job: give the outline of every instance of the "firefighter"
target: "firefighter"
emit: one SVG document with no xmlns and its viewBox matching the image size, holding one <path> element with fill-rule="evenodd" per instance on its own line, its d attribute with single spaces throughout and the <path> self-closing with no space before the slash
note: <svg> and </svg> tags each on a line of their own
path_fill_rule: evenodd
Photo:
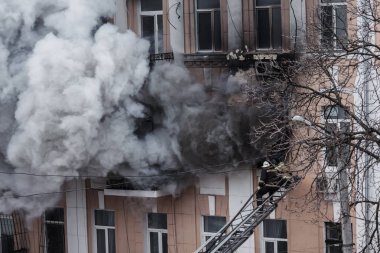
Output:
<svg viewBox="0 0 380 253">
<path fill-rule="evenodd" d="M 267 161 L 266 160 L 263 164 L 259 181 L 259 187 L 260 187 L 256 194 L 257 200 L 257 206 L 261 205 L 263 201 L 262 197 L 269 192 L 269 196 L 271 196 L 280 188 L 279 184 L 282 179 L 279 174 L 277 170 Z"/>
</svg>

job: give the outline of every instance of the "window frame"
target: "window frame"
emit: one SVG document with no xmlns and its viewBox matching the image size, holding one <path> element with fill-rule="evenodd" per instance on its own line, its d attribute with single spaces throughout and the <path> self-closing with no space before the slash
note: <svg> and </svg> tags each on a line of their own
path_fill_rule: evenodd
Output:
<svg viewBox="0 0 380 253">
<path fill-rule="evenodd" d="M 5 239 L 12 239 L 12 243 L 15 239 L 15 228 L 14 219 L 12 215 L 0 214 L 0 236 L 0 252 L 2 252 L 3 244 L 3 235 L 2 230 L 4 223 L 3 219 L 4 220 L 6 220 L 11 224 L 11 228 L 10 229 L 8 225 L 6 225 L 6 236 L 7 238 Z M 13 242 L 12 247 L 12 249 L 13 251 L 15 246 Z M 9 237 L 11 238 L 8 238 Z"/>
<path fill-rule="evenodd" d="M 65 218 L 65 209 L 62 207 L 57 207 L 50 210 L 57 209 L 62 209 L 63 211 L 63 221 L 53 220 L 47 220 L 46 216 L 46 212 L 48 212 L 49 211 L 45 211 L 43 215 L 44 234 L 44 252 L 47 253 L 48 253 L 48 246 L 47 233 L 47 229 L 46 225 L 48 224 L 59 225 L 63 226 L 63 252 L 66 252 L 66 237 Z"/>
<path fill-rule="evenodd" d="M 165 51 L 164 46 L 164 33 L 163 28 L 164 30 L 163 8 L 163 4 L 161 10 L 149 11 L 143 11 L 142 8 L 141 0 L 140 0 L 137 7 L 138 9 L 138 20 L 140 36 L 141 37 L 143 38 L 143 27 L 142 23 L 143 21 L 143 16 L 153 17 L 154 19 L 154 50 L 153 54 L 157 54 L 162 53 Z M 158 22 L 158 18 L 157 18 L 160 14 L 162 18 L 162 51 L 160 51 L 159 44 L 159 35 Z"/>
<path fill-rule="evenodd" d="M 279 219 L 265 219 L 261 224 L 261 242 L 260 246 L 261 250 L 262 253 L 266 253 L 265 244 L 267 242 L 273 242 L 275 246 L 274 249 L 274 253 L 279 253 L 278 250 L 278 243 L 281 242 L 286 242 L 287 244 L 287 252 L 289 252 L 288 249 L 288 236 L 287 237 L 285 238 L 267 237 L 264 236 L 264 223 L 266 220 L 277 221 L 281 221 L 285 222 L 286 230 L 288 229 L 287 220 Z M 287 232 L 287 236 L 288 234 Z"/>
<path fill-rule="evenodd" d="M 108 231 L 110 230 L 114 230 L 115 236 L 115 243 L 114 241 L 115 249 L 115 253 L 116 251 L 116 221 L 114 220 L 115 225 L 114 226 L 96 225 L 96 217 L 95 213 L 96 211 L 100 211 L 113 212 L 114 214 L 114 219 L 116 218 L 115 215 L 116 214 L 114 210 L 106 209 L 94 209 L 93 215 L 94 229 L 94 245 L 95 253 L 98 253 L 97 240 L 98 240 L 97 235 L 97 230 L 104 230 L 105 232 L 105 237 L 106 253 L 109 253 L 109 244 Z"/>
<path fill-rule="evenodd" d="M 283 26 L 282 14 L 282 10 L 281 1 L 283 0 L 280 0 L 280 4 L 274 4 L 262 5 L 258 6 L 257 3 L 258 0 L 254 0 L 254 4 L 255 8 L 254 12 L 255 16 L 255 36 L 256 50 L 260 51 L 277 50 L 279 51 L 283 49 L 283 29 L 282 24 Z M 259 25 L 258 18 L 258 10 L 260 10 L 261 8 L 261 10 L 268 9 L 269 15 L 269 35 L 270 35 L 269 39 L 270 47 L 266 48 L 262 47 L 261 49 L 259 46 L 259 35 L 258 37 L 259 30 L 258 23 Z M 273 10 L 275 8 L 280 8 L 280 12 L 281 16 L 280 15 L 281 25 L 281 38 L 280 43 L 281 41 L 281 46 L 277 48 L 274 48 L 273 45 L 274 44 L 272 40 L 272 30 Z"/>
<path fill-rule="evenodd" d="M 223 35 L 222 28 L 222 16 L 220 0 L 219 1 L 219 8 L 198 9 L 198 0 L 194 0 L 195 16 L 196 44 L 196 48 L 197 52 L 204 53 L 217 52 L 221 52 L 223 51 L 222 40 Z M 198 13 L 211 13 L 211 40 L 212 38 L 211 44 L 212 48 L 210 49 L 199 49 L 199 35 L 198 26 L 199 22 L 198 17 Z M 215 22 L 214 24 L 215 18 L 215 12 L 219 10 L 220 20 L 220 51 L 219 49 L 215 49 L 215 37 L 214 33 L 215 29 Z"/>
<path fill-rule="evenodd" d="M 337 47 L 338 43 L 337 42 L 337 8 L 341 6 L 345 6 L 346 8 L 346 24 L 345 31 L 346 29 L 345 39 L 349 38 L 348 37 L 348 22 L 347 13 L 348 15 L 347 6 L 347 1 L 345 0 L 340 1 L 342 2 L 327 2 L 323 3 L 323 0 L 318 1 L 320 5 L 319 7 L 320 13 L 319 13 L 321 25 L 320 38 L 320 42 L 321 46 L 329 48 L 335 50 L 342 50 L 342 48 Z M 332 9 L 332 27 L 330 28 L 324 28 L 323 25 L 323 10 L 321 10 L 325 7 L 331 7 Z M 332 34 L 331 48 L 328 44 L 331 44 L 329 43 L 324 43 L 323 34 L 324 29 L 332 29 L 333 36 Z"/>
<path fill-rule="evenodd" d="M 165 214 L 166 216 L 166 226 L 168 225 L 167 222 L 167 214 L 165 213 L 147 213 L 146 217 L 147 235 L 147 245 L 148 251 L 149 253 L 151 252 L 150 245 L 150 233 L 157 233 L 158 235 L 158 245 L 159 253 L 163 253 L 163 244 L 162 235 L 165 234 L 166 234 L 168 241 L 168 229 L 158 228 L 150 228 L 149 225 L 149 215 L 152 214 Z M 168 244 L 167 247 L 168 249 Z"/>
<path fill-rule="evenodd" d="M 201 243 L 202 245 L 208 240 L 207 237 L 211 237 L 215 235 L 218 232 L 205 232 L 205 217 L 211 217 L 224 218 L 225 220 L 224 224 L 219 230 L 227 224 L 227 217 L 223 216 L 209 215 L 202 215 L 201 218 Z"/>
<path fill-rule="evenodd" d="M 332 249 L 330 248 L 338 245 L 336 244 L 341 244 L 340 248 L 342 249 L 342 244 L 343 244 L 341 232 L 341 225 L 340 223 L 332 222 L 325 222 L 325 227 L 324 231 L 325 237 L 325 252 L 327 253 L 331 253 L 330 249 Z M 329 226 L 337 226 L 339 229 L 336 231 L 340 232 L 340 238 L 336 239 L 332 238 L 328 238 L 328 229 L 332 227 Z"/>
<path fill-rule="evenodd" d="M 348 123 L 350 127 L 350 120 L 348 116 L 347 118 L 344 108 L 337 105 L 328 105 L 322 107 L 322 117 L 323 123 L 326 129 L 327 124 L 335 125 L 337 130 L 337 131 L 341 131 L 343 123 Z M 328 171 L 335 172 L 336 169 L 338 165 L 337 162 L 334 164 L 329 163 L 327 156 L 328 156 L 328 149 L 327 144 L 323 149 L 323 161 L 327 167 L 332 169 Z M 327 108 L 338 108 L 336 117 L 326 117 L 326 112 Z M 343 117 L 340 117 L 340 111 L 343 115 Z"/>
</svg>

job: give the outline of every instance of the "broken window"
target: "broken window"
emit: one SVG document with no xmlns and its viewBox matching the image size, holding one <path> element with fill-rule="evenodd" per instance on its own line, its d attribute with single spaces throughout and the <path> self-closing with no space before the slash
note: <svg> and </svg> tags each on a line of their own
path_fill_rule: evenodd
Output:
<svg viewBox="0 0 380 253">
<path fill-rule="evenodd" d="M 282 45 L 282 33 L 281 10 L 281 0 L 256 0 L 256 20 L 257 28 L 256 32 L 257 38 L 257 49 L 281 49 Z"/>
<path fill-rule="evenodd" d="M 323 47 L 338 49 L 342 49 L 347 42 L 347 5 L 346 0 L 321 0 L 321 43 Z"/>
<path fill-rule="evenodd" d="M 115 234 L 115 215 L 114 211 L 106 210 L 95 210 L 94 214 L 95 218 L 96 245 L 97 253 L 116 253 Z"/>
<path fill-rule="evenodd" d="M 168 251 L 168 241 L 167 218 L 167 214 L 163 213 L 148 213 L 148 238 L 149 252 L 152 253 L 167 253 Z"/>
<path fill-rule="evenodd" d="M 286 220 L 279 220 L 267 219 L 263 221 L 263 239 L 264 253 L 278 253 L 276 252 L 286 253 L 288 252 L 287 239 L 287 227 Z"/>
<path fill-rule="evenodd" d="M 140 11 L 141 19 L 141 36 L 146 39 L 150 42 L 150 47 L 149 52 L 152 54 L 159 53 L 163 52 L 163 23 L 162 1 L 158 0 L 141 0 L 141 13 Z"/>
<path fill-rule="evenodd" d="M 45 245 L 46 253 L 65 253 L 65 242 L 64 219 L 64 208 L 55 208 L 45 212 L 44 216 L 45 234 Z"/>
<path fill-rule="evenodd" d="M 221 51 L 221 25 L 220 4 L 220 0 L 207 0 L 209 1 L 201 0 L 197 0 L 196 3 L 197 32 L 197 46 L 199 51 Z"/>
</svg>

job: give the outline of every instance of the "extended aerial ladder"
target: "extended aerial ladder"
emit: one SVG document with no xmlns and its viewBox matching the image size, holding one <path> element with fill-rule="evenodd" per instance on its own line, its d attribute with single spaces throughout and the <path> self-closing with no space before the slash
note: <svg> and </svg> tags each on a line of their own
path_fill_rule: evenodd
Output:
<svg viewBox="0 0 380 253">
<path fill-rule="evenodd" d="M 256 206 L 256 195 L 257 191 L 252 194 L 252 195 L 235 216 L 222 228 L 213 236 L 206 241 L 201 247 L 197 249 L 194 253 L 231 253 L 238 249 L 252 234 L 255 228 L 277 207 L 277 203 L 287 195 L 287 193 L 294 189 L 296 185 L 301 181 L 297 177 L 294 181 L 284 183 L 272 196 L 265 199 L 260 206 Z"/>
</svg>

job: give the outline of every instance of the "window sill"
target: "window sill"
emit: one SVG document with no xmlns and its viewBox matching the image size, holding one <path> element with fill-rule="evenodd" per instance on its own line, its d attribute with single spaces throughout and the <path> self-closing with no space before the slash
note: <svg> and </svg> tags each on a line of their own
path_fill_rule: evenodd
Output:
<svg viewBox="0 0 380 253">
<path fill-rule="evenodd" d="M 121 190 L 109 189 L 105 189 L 104 191 L 104 195 L 107 196 L 113 196 L 130 197 L 149 198 L 156 198 L 170 195 L 170 193 L 161 191 L 155 191 L 135 190 Z"/>
</svg>

